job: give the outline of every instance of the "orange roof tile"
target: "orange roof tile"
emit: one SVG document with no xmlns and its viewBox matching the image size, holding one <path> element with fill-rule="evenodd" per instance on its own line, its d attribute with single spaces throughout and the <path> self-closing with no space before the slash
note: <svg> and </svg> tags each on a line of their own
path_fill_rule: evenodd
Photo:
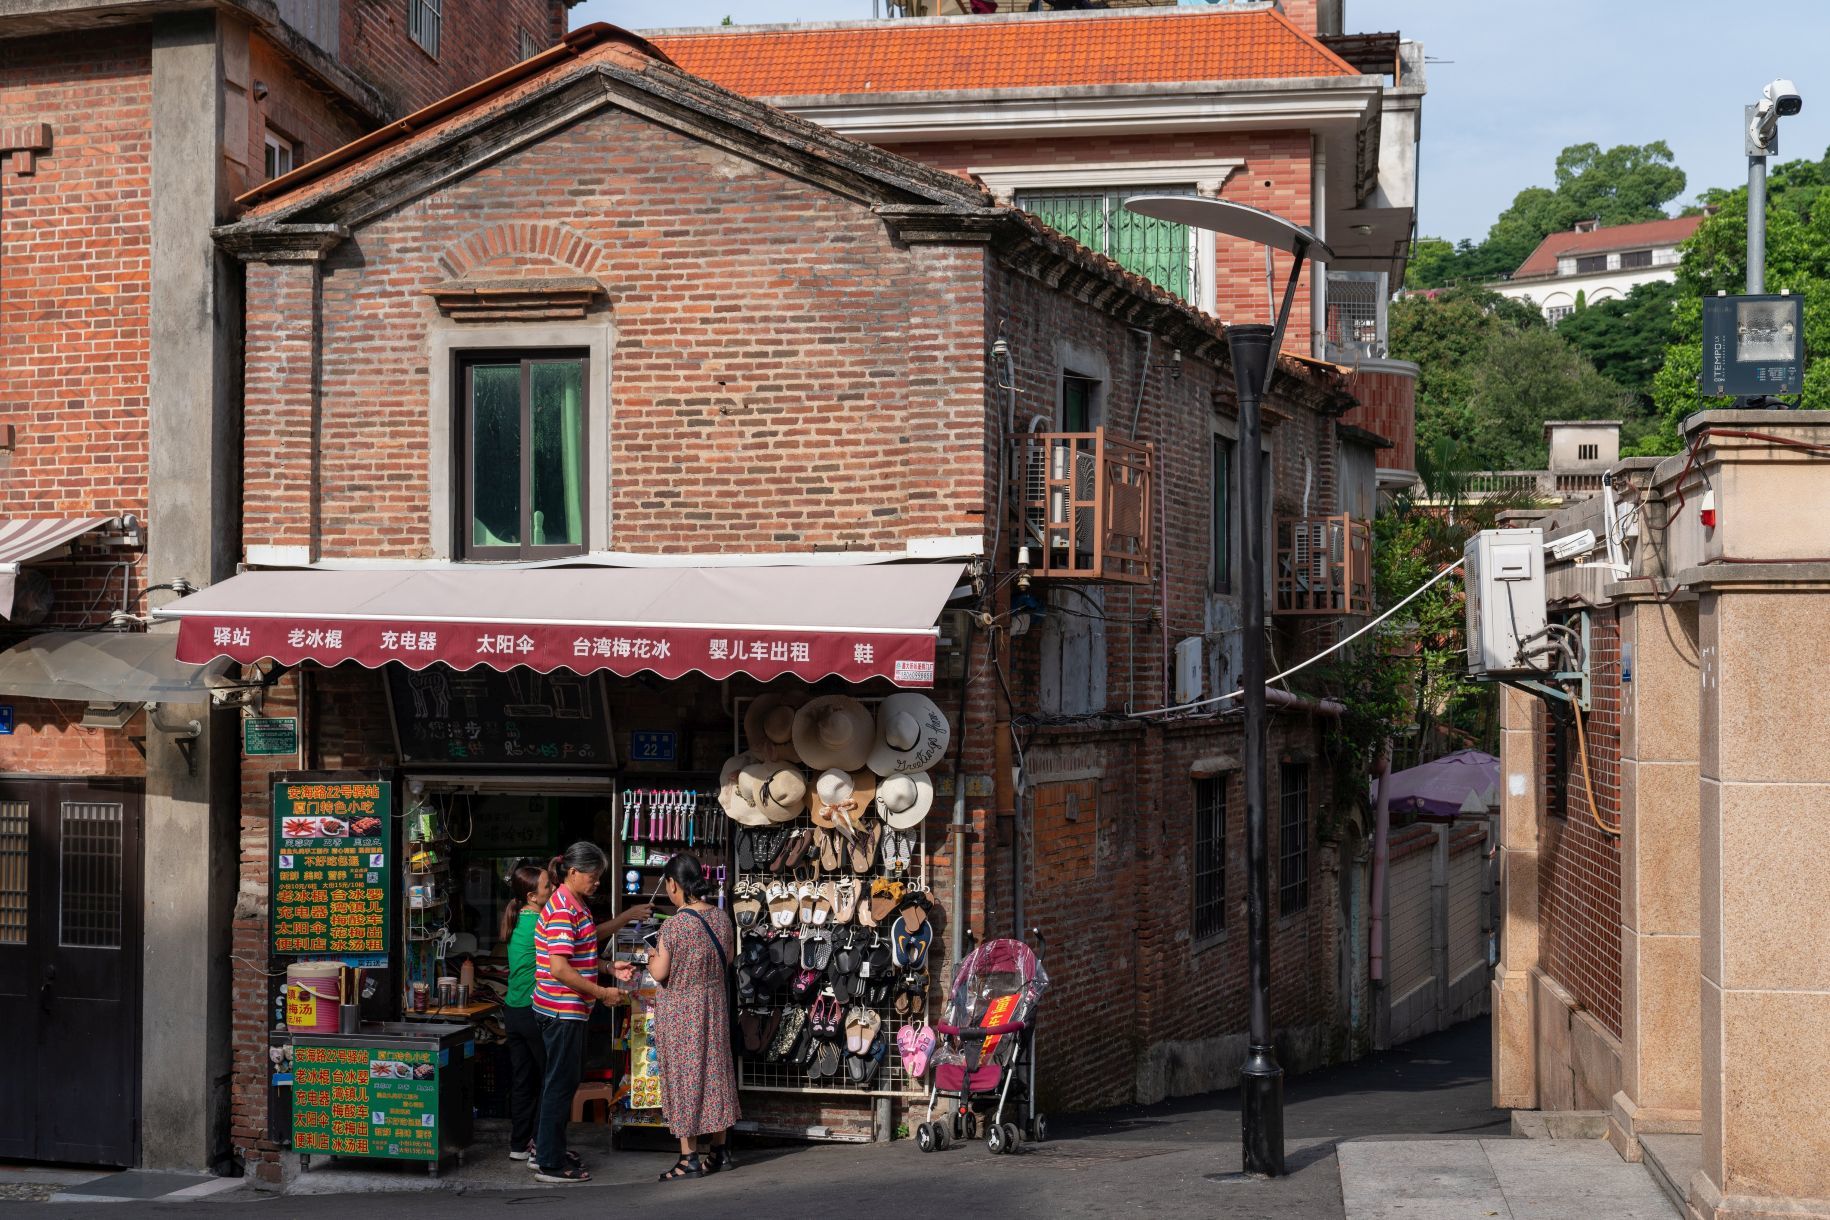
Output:
<svg viewBox="0 0 1830 1220">
<path fill-rule="evenodd" d="M 1237 11 L 1175 10 L 1145 13 L 871 22 L 807 28 L 732 29 L 650 34 L 651 40 L 683 69 L 753 97 L 785 97 L 1218 81 L 1358 75 L 1355 69 L 1273 9 Z"/>
<path fill-rule="evenodd" d="M 1654 247 L 1674 246 L 1689 237 L 1701 223 L 1703 216 L 1697 215 L 1604 227 L 1584 232 L 1561 232 L 1548 235 L 1514 273 L 1512 279 L 1547 277 L 1556 275 L 1560 257 Z"/>
</svg>

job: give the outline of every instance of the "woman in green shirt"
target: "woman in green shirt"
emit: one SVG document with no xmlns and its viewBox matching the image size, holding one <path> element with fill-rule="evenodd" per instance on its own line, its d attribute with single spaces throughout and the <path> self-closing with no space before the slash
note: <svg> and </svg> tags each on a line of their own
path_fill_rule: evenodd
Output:
<svg viewBox="0 0 1830 1220">
<path fill-rule="evenodd" d="M 544 1042 L 531 1005 L 535 978 L 535 927 L 553 888 L 549 870 L 532 864 L 522 864 L 509 873 L 510 899 L 503 913 L 499 939 L 506 941 L 509 976 L 504 1012 L 504 1023 L 511 1064 L 511 1114 L 510 1159 L 528 1161 L 532 1148 L 546 1061 Z M 617 916 L 596 926 L 598 939 L 612 936 L 626 924 L 645 919 L 653 912 L 651 904 L 632 905 Z"/>
</svg>

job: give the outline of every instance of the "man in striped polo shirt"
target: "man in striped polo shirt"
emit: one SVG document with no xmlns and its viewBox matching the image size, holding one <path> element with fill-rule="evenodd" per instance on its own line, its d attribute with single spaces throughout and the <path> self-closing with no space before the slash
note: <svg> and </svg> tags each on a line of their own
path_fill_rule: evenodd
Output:
<svg viewBox="0 0 1830 1220">
<path fill-rule="evenodd" d="M 537 922 L 535 932 L 535 982 L 531 1001 L 547 1055 L 536 1137 L 536 1177 L 542 1182 L 573 1183 L 590 1180 L 578 1157 L 567 1150 L 566 1137 L 574 1095 L 580 1080 L 587 1022 L 593 1003 L 620 1004 L 629 998 L 623 989 L 599 984 L 596 924 L 586 904 L 608 866 L 607 856 L 594 843 L 576 842 L 549 867 L 555 887 Z M 635 971 L 632 965 L 620 964 L 613 968 L 620 980 L 629 981 Z"/>
</svg>

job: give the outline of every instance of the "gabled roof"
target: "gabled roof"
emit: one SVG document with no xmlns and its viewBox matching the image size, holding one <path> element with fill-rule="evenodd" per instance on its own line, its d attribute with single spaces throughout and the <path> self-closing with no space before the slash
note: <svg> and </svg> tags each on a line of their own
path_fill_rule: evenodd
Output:
<svg viewBox="0 0 1830 1220">
<path fill-rule="evenodd" d="M 682 68 L 750 96 L 772 98 L 1207 82 L 1360 75 L 1357 70 L 1271 7 L 1250 10 L 1176 9 L 1078 14 L 1030 14 L 784 26 L 657 31 L 647 36 Z"/>
<path fill-rule="evenodd" d="M 1548 235 L 1512 275 L 1513 280 L 1549 277 L 1557 274 L 1559 258 L 1627 250 L 1674 246 L 1689 237 L 1703 221 L 1703 216 L 1689 216 L 1598 228 L 1585 232 L 1562 232 Z"/>
</svg>

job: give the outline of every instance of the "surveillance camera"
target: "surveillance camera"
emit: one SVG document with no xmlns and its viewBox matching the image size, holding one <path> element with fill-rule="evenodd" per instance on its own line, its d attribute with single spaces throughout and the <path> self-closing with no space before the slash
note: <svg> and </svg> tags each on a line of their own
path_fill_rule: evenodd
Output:
<svg viewBox="0 0 1830 1220">
<path fill-rule="evenodd" d="M 1786 117 L 1798 114 L 1802 109 L 1802 98 L 1793 82 L 1782 78 L 1769 83 L 1763 90 L 1763 102 L 1770 104 L 1779 116 Z"/>
</svg>

